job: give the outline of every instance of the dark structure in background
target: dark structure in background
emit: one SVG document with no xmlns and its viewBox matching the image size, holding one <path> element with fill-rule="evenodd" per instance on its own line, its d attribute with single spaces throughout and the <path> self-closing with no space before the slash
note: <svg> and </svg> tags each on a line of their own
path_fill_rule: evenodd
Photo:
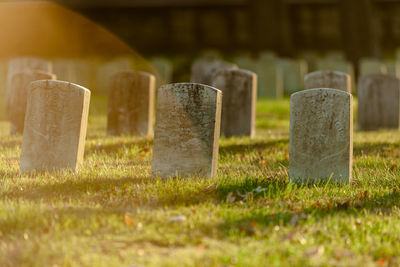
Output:
<svg viewBox="0 0 400 267">
<path fill-rule="evenodd" d="M 244 50 L 256 52 L 262 50 L 272 50 L 283 56 L 295 56 L 302 51 L 309 50 L 325 51 L 330 50 L 344 50 L 348 58 L 354 62 L 363 56 L 382 57 L 382 51 L 391 53 L 400 45 L 400 0 L 107 0 L 58 0 L 58 2 L 81 13 L 109 29 L 144 55 L 184 53 L 194 53 L 202 49 L 213 48 L 229 52 Z"/>
</svg>

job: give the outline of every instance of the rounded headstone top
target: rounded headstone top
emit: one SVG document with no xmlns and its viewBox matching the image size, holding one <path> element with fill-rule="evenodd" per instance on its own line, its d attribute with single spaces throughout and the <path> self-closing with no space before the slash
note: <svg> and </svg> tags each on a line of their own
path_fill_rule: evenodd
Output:
<svg viewBox="0 0 400 267">
<path fill-rule="evenodd" d="M 42 89 L 49 90 L 60 88 L 71 88 L 82 91 L 82 92 L 90 94 L 90 90 L 80 85 L 72 83 L 66 81 L 52 80 L 39 80 L 31 83 L 31 88 L 34 89 L 38 89 L 38 88 Z"/>
<path fill-rule="evenodd" d="M 222 91 L 214 87 L 208 85 L 197 83 L 185 82 L 181 82 L 183 83 L 174 83 L 163 85 L 159 88 L 159 90 L 176 89 L 184 89 L 188 88 L 195 89 L 203 89 L 207 90 L 214 91 L 217 93 L 221 93 L 222 95 Z"/>
<path fill-rule="evenodd" d="M 345 91 L 336 89 L 328 88 L 314 88 L 312 89 L 308 89 L 291 94 L 291 98 L 296 97 L 308 96 L 315 95 L 323 93 L 339 95 L 346 96 L 352 96 L 351 94 Z"/>
<path fill-rule="evenodd" d="M 311 72 L 305 75 L 305 79 L 317 76 L 328 75 L 345 76 L 350 76 L 349 74 L 342 72 L 338 71 L 326 70 L 320 70 L 312 72 Z"/>
</svg>

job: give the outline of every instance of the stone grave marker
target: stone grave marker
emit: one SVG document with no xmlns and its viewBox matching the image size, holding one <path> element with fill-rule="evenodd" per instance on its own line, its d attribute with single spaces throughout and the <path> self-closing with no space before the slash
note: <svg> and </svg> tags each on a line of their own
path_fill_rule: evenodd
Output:
<svg viewBox="0 0 400 267">
<path fill-rule="evenodd" d="M 304 76 L 305 89 L 322 88 L 329 88 L 336 89 L 344 91 L 351 93 L 351 80 L 350 75 L 342 72 L 334 71 L 315 71 Z"/>
<path fill-rule="evenodd" d="M 111 78 L 109 94 L 108 119 L 107 131 L 109 135 L 119 135 L 123 134 L 130 135 L 144 135 L 153 136 L 153 116 L 155 92 L 155 77 L 151 73 L 128 71 L 122 71 L 113 75 Z"/>
<path fill-rule="evenodd" d="M 132 70 L 133 66 L 132 59 L 128 56 L 122 57 L 123 56 L 115 58 L 114 58 L 105 62 L 98 64 L 97 68 L 96 77 L 96 83 L 95 81 L 96 87 L 96 91 L 101 92 L 107 92 L 110 81 L 111 76 L 121 71 L 123 71 Z"/>
<path fill-rule="evenodd" d="M 156 57 L 151 59 L 151 63 L 155 69 L 158 73 L 159 78 L 156 79 L 156 86 L 158 89 L 161 85 L 170 83 L 172 81 L 173 75 L 173 63 L 166 58 L 160 57 Z"/>
<path fill-rule="evenodd" d="M 70 83 L 62 81 L 41 80 L 30 83 L 26 112 L 20 163 L 20 169 L 22 172 L 37 171 L 55 171 L 66 168 L 67 169 L 76 170 L 83 160 L 85 142 L 90 98 L 90 91 L 83 87 Z"/>
<path fill-rule="evenodd" d="M 211 81 L 212 77 L 215 73 L 217 71 L 221 69 L 238 69 L 238 66 L 224 61 L 218 60 L 214 60 L 202 59 L 197 61 L 192 64 L 190 81 L 193 83 L 205 84 L 206 85 L 211 85 Z"/>
<path fill-rule="evenodd" d="M 283 89 L 283 74 L 281 69 L 276 66 L 276 61 L 263 59 L 260 58 L 258 62 L 257 68 L 256 72 L 258 77 L 258 87 L 257 91 L 258 93 L 258 97 L 263 98 L 268 98 L 279 99 L 283 97 L 284 90 Z"/>
<path fill-rule="evenodd" d="M 251 71 L 245 70 L 220 70 L 212 77 L 212 86 L 222 91 L 223 96 L 221 122 L 221 135 L 226 137 L 239 136 L 247 136 L 254 137 L 255 135 L 256 104 L 257 100 L 257 75 Z"/>
<path fill-rule="evenodd" d="M 360 77 L 358 85 L 358 130 L 376 130 L 381 128 L 394 129 L 399 129 L 400 109 L 399 100 L 400 102 L 400 80 L 394 76 L 381 74 L 371 74 Z"/>
<path fill-rule="evenodd" d="M 388 60 L 384 62 L 387 69 L 387 74 L 392 75 L 398 78 L 400 78 L 400 61 L 392 60 Z"/>
<path fill-rule="evenodd" d="M 7 74 L 6 97 L 6 105 L 9 106 L 9 100 L 11 80 L 15 72 L 16 73 L 27 71 L 42 71 L 46 73 L 52 73 L 53 67 L 51 62 L 42 58 L 34 57 L 18 57 L 9 60 L 7 66 Z M 7 112 L 5 116 L 8 116 Z"/>
<path fill-rule="evenodd" d="M 31 82 L 39 80 L 55 80 L 56 76 L 52 74 L 40 71 L 24 71 L 26 72 L 14 73 L 14 74 L 11 80 L 9 100 L 6 107 L 9 120 L 11 124 L 10 130 L 10 134 L 15 134 L 19 133 L 22 134 L 24 129 L 24 125 L 28 94 L 28 88 Z"/>
<path fill-rule="evenodd" d="M 307 183 L 315 183 L 327 181 L 328 179 L 341 183 L 347 183 L 351 182 L 352 160 L 353 134 L 353 120 L 352 95 L 346 92 L 334 89 L 320 88 L 306 90 L 292 94 L 290 102 L 290 134 L 289 157 L 289 176 L 292 181 Z"/>
<path fill-rule="evenodd" d="M 178 176 L 187 177 L 195 176 L 206 177 L 212 177 L 216 175 L 218 156 L 222 99 L 222 95 L 221 91 L 215 88 L 205 85 L 193 83 L 178 83 L 161 86 L 158 90 L 154 145 L 151 172 L 153 177 L 157 177 L 166 178 Z"/>
<path fill-rule="evenodd" d="M 365 59 L 361 59 L 359 64 L 360 64 L 359 68 L 360 68 L 359 72 L 359 76 L 363 76 L 369 74 L 388 74 L 388 71 L 386 65 L 381 61 L 376 59 L 370 58 L 363 58 Z"/>
<path fill-rule="evenodd" d="M 65 81 L 73 83 L 78 84 L 87 88 L 91 86 L 92 73 L 91 64 L 85 59 L 72 58 L 74 59 L 57 59 L 53 61 L 53 68 L 58 80 Z"/>
<path fill-rule="evenodd" d="M 281 58 L 277 63 L 278 68 L 280 68 L 283 74 L 284 85 L 284 91 L 287 95 L 304 89 L 304 75 L 308 74 L 308 69 L 307 64 L 305 60 L 297 60 L 286 58 Z"/>
</svg>

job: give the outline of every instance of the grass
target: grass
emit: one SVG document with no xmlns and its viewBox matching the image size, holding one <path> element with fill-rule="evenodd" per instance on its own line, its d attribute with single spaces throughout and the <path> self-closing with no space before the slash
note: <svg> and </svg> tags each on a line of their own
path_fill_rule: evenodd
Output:
<svg viewBox="0 0 400 267">
<path fill-rule="evenodd" d="M 353 180 L 351 185 L 341 187 L 328 184 L 309 186 L 294 185 L 288 181 L 288 149 L 289 103 L 287 99 L 279 101 L 260 100 L 258 104 L 257 135 L 256 139 L 241 138 L 221 139 L 218 176 L 212 180 L 194 178 L 190 179 L 154 180 L 149 177 L 152 148 L 152 139 L 125 136 L 114 138 L 106 136 L 106 97 L 92 98 L 84 165 L 77 173 L 62 172 L 31 175 L 20 174 L 18 170 L 21 136 L 8 137 L 8 122 L 0 122 L 0 266 L 254 266 L 269 265 L 292 266 L 395 266 L 400 264 L 400 167 L 400 133 L 395 131 L 355 132 Z"/>
</svg>

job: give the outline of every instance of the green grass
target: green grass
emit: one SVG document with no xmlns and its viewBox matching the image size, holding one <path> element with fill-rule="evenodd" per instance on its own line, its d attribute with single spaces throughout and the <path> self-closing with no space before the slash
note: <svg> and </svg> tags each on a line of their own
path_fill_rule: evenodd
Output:
<svg viewBox="0 0 400 267">
<path fill-rule="evenodd" d="M 260 101 L 258 105 L 257 136 L 254 140 L 243 138 L 221 139 L 220 146 L 218 177 L 211 179 L 192 179 L 154 180 L 149 177 L 152 148 L 152 139 L 125 136 L 114 138 L 106 136 L 106 97 L 92 98 L 84 165 L 76 174 L 66 172 L 31 175 L 20 174 L 18 170 L 21 136 L 8 137 L 8 122 L 0 122 L 0 266 L 261 266 L 271 265 L 294 266 L 395 266 L 400 264 L 400 178 L 400 132 L 386 131 L 364 133 L 356 132 L 354 138 L 354 180 L 351 185 L 341 187 L 334 185 L 302 186 L 288 183 L 288 151 L 289 101 Z M 186 220 L 172 221 L 175 216 L 185 216 Z"/>
</svg>

